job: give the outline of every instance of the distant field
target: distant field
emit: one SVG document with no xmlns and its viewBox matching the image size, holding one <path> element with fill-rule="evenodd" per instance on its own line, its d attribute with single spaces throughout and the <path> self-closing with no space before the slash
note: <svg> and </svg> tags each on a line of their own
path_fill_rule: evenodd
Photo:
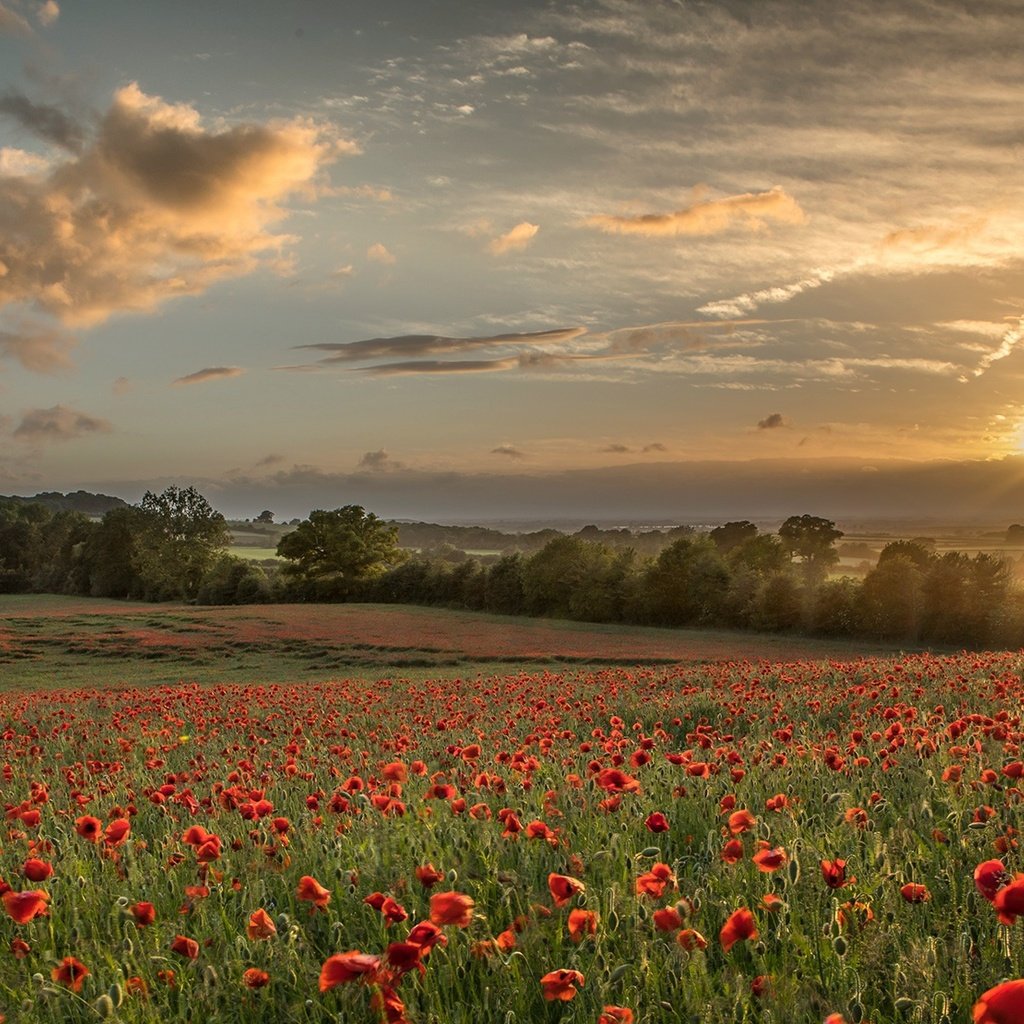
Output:
<svg viewBox="0 0 1024 1024">
<path fill-rule="evenodd" d="M 261 547 L 249 545 L 233 545 L 226 548 L 227 554 L 239 558 L 260 561 L 277 558 L 277 554 L 276 547 Z"/>
<path fill-rule="evenodd" d="M 731 661 L 838 659 L 894 652 L 893 646 L 720 631 L 674 630 L 508 617 L 477 613 L 390 605 L 286 605 L 219 607 L 125 603 L 86 598 L 0 595 L 0 689 L 198 682 L 280 682 L 374 676 L 429 677 L 457 674 L 470 675 L 532 670 Z"/>
</svg>

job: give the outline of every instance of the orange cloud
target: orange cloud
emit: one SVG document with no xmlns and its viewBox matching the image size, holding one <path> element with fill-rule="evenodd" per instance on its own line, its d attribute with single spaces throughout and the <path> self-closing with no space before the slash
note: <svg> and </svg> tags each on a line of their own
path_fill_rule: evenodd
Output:
<svg viewBox="0 0 1024 1024">
<path fill-rule="evenodd" d="M 176 379 L 172 383 L 176 385 L 187 385 L 205 382 L 205 381 L 235 377 L 245 374 L 244 368 L 231 366 L 223 366 L 221 367 L 208 367 Z"/>
<path fill-rule="evenodd" d="M 272 265 L 290 238 L 270 230 L 286 213 L 281 202 L 310 187 L 320 170 L 342 152 L 353 152 L 354 145 L 330 137 L 321 127 L 302 119 L 268 124 L 243 124 L 220 130 L 206 130 L 196 109 L 146 95 L 134 83 L 119 90 L 92 139 L 77 154 L 35 175 L 0 176 L 0 307 L 22 302 L 72 325 L 96 325 L 119 311 L 149 311 L 171 297 L 201 293 L 216 281 L 246 274 L 263 265 Z"/>
<path fill-rule="evenodd" d="M 32 443 L 43 443 L 71 440 L 94 432 L 109 432 L 112 428 L 109 421 L 86 414 L 63 405 L 57 405 L 47 409 L 34 409 L 25 413 L 13 434 L 14 439 Z"/>
<path fill-rule="evenodd" d="M 630 234 L 652 237 L 685 235 L 702 236 L 716 234 L 726 230 L 738 223 L 749 230 L 762 230 L 768 220 L 786 224 L 799 224 L 805 221 L 805 214 L 796 201 L 779 186 L 764 192 L 743 194 L 696 202 L 687 207 L 665 214 L 651 213 L 634 216 L 597 215 L 587 218 L 585 223 L 607 233 Z"/>
<path fill-rule="evenodd" d="M 539 225 L 523 221 L 504 234 L 488 242 L 488 249 L 492 254 L 500 255 L 505 253 L 524 250 L 532 241 L 539 230 Z"/>
</svg>

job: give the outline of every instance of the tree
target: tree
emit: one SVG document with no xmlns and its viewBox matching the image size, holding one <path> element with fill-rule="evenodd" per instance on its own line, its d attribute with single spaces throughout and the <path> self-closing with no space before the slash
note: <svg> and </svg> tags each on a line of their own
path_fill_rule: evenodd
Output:
<svg viewBox="0 0 1024 1024">
<path fill-rule="evenodd" d="M 315 510 L 291 532 L 283 536 L 277 546 L 277 555 L 290 561 L 281 571 L 301 588 L 306 595 L 318 599 L 346 599 L 357 582 L 378 575 L 407 558 L 398 544 L 398 529 L 357 505 L 348 505 L 331 511 Z"/>
<path fill-rule="evenodd" d="M 877 564 L 880 566 L 891 559 L 904 558 L 908 560 L 921 572 L 925 572 L 935 557 L 933 541 L 915 539 L 913 540 L 899 540 L 888 543 L 880 552 Z"/>
<path fill-rule="evenodd" d="M 745 520 L 726 523 L 711 530 L 709 536 L 720 552 L 725 555 L 757 536 L 758 532 L 756 525 Z"/>
<path fill-rule="evenodd" d="M 263 510 L 256 518 L 253 522 L 260 524 L 265 524 L 270 525 L 274 523 L 274 513 L 270 510 Z"/>
<path fill-rule="evenodd" d="M 780 527 L 778 534 L 792 558 L 799 557 L 803 566 L 807 582 L 818 582 L 824 578 L 829 568 L 839 562 L 839 556 L 832 545 L 845 534 L 836 528 L 834 522 L 823 518 L 809 515 L 790 516 Z"/>
<path fill-rule="evenodd" d="M 147 490 L 141 501 L 137 520 L 140 530 L 135 545 L 135 568 L 142 582 L 145 595 L 149 600 L 194 599 L 204 577 L 211 567 L 219 551 L 227 546 L 230 536 L 225 520 L 193 486 L 183 489 L 171 486 L 158 495 Z"/>
<path fill-rule="evenodd" d="M 730 581 L 730 573 L 716 545 L 703 536 L 684 536 L 663 550 L 646 575 L 646 602 L 650 619 L 656 624 L 678 626 L 699 623 L 716 623 L 720 619 Z"/>
</svg>

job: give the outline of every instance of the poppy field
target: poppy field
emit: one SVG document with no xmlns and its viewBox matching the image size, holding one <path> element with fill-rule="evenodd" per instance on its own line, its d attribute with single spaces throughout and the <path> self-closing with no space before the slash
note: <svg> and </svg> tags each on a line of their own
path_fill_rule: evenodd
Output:
<svg viewBox="0 0 1024 1024">
<path fill-rule="evenodd" d="M 1009 1024 L 1024 1019 L 1023 884 L 1019 843 L 1024 686 L 1018 654 L 780 663 L 756 662 L 460 678 L 60 691 L 0 694 L 0 783 L 5 819 L 0 866 L 0 1009 L 7 1021 L 432 1022 L 826 1021 Z"/>
</svg>

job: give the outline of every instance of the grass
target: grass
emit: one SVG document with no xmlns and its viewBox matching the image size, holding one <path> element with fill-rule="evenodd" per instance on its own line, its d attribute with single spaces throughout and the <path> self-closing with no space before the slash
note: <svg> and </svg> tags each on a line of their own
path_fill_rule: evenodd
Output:
<svg viewBox="0 0 1024 1024">
<path fill-rule="evenodd" d="M 347 677 L 396 675 L 417 680 L 445 674 L 476 676 L 531 670 L 730 661 L 845 659 L 861 654 L 893 653 L 894 648 L 880 645 L 712 630 L 676 630 L 569 622 L 394 605 L 290 605 L 207 607 L 149 604 L 46 595 L 4 595 L 0 597 L 0 688 L 26 690 L 55 687 L 149 685 L 177 683 L 324 681 Z"/>
</svg>

